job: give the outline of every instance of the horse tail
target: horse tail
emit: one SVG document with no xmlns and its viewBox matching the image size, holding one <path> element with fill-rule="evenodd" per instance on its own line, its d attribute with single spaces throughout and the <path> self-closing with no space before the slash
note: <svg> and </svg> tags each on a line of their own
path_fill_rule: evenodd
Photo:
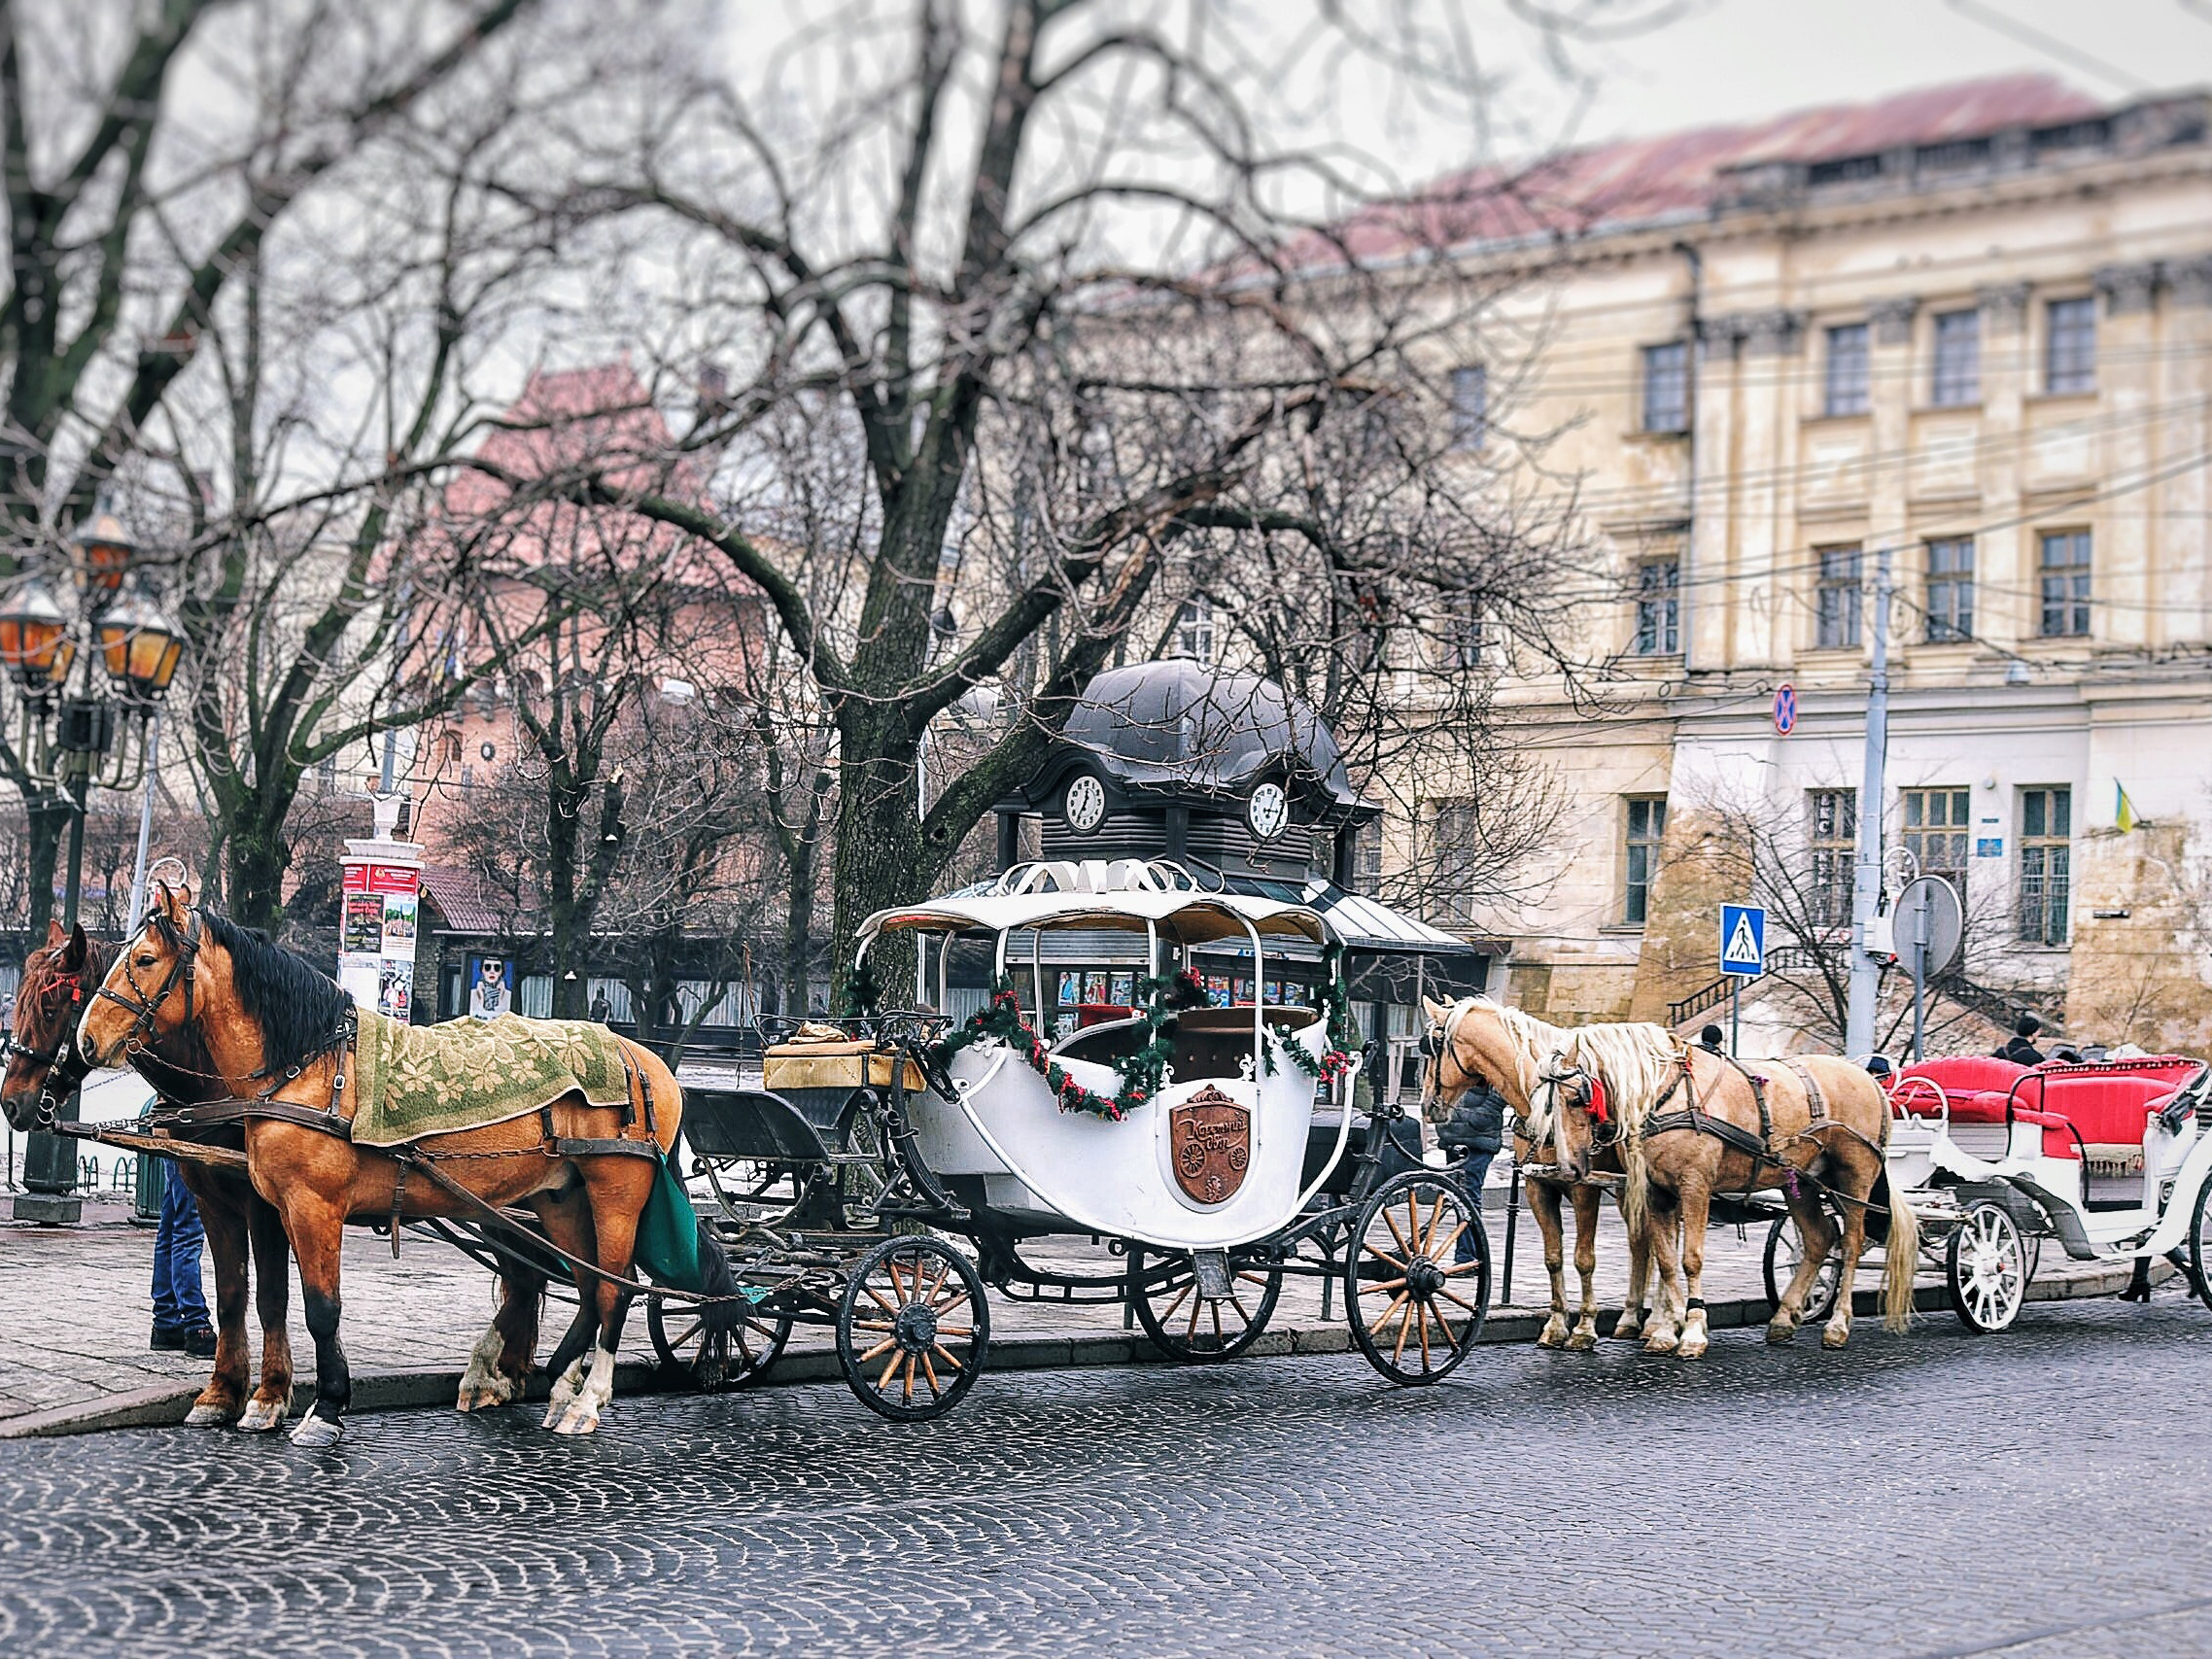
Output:
<svg viewBox="0 0 2212 1659">
<path fill-rule="evenodd" d="M 1886 1187 L 1888 1221 L 1885 1242 L 1885 1262 L 1882 1289 L 1884 1328 L 1894 1334 L 1908 1331 L 1914 1307 L 1915 1282 L 1918 1251 L 1918 1225 L 1916 1213 L 1901 1192 L 1884 1179 L 1879 1186 Z"/>
<path fill-rule="evenodd" d="M 1624 1179 L 1618 1204 L 1624 1227 L 1632 1240 L 1639 1236 L 1644 1224 L 1648 1206 L 1648 1170 L 1639 1125 L 1632 1115 L 1624 1113 L 1620 1131 Z"/>
<path fill-rule="evenodd" d="M 712 1333 L 736 1330 L 740 1324 L 743 1297 L 723 1246 L 705 1217 L 697 1220 L 699 1274 L 698 1291 L 705 1296 L 721 1299 L 701 1304 L 700 1313 L 705 1329 Z"/>
</svg>

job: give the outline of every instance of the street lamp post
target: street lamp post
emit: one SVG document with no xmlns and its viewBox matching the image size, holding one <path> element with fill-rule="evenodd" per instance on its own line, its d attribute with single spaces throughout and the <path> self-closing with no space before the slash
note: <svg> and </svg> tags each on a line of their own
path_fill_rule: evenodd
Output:
<svg viewBox="0 0 2212 1659">
<path fill-rule="evenodd" d="M 31 779 L 57 789 L 70 806 L 61 921 L 72 927 L 80 920 L 86 814 L 91 788 L 128 789 L 146 775 L 151 745 L 148 730 L 177 670 L 184 644 L 181 628 L 158 607 L 132 572 L 138 550 L 116 516 L 102 505 L 72 540 L 68 564 L 76 605 L 68 609 L 35 570 L 0 599 L 0 679 L 13 679 L 19 703 L 17 752 Z M 14 1219 L 63 1226 L 79 1221 L 74 1144 L 60 1135 L 40 1132 L 30 1135 L 25 1156 L 25 1191 L 15 1199 Z M 76 1122 L 80 1103 L 74 1093 L 59 1110 L 62 1121 Z"/>
</svg>

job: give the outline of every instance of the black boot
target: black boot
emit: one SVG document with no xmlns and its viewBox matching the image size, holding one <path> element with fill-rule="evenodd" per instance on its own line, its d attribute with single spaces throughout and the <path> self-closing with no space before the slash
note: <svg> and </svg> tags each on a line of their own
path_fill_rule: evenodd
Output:
<svg viewBox="0 0 2212 1659">
<path fill-rule="evenodd" d="M 2149 1257 L 2139 1257 L 2134 1260 L 2133 1272 L 2128 1286 L 2119 1294 L 2119 1299 L 2130 1302 L 2147 1303 L 2151 1296 L 2150 1265 Z"/>
</svg>

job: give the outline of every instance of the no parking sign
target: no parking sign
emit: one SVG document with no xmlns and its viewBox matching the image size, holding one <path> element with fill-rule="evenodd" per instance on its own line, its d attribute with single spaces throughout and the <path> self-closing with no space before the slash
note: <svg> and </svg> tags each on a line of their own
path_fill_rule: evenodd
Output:
<svg viewBox="0 0 2212 1659">
<path fill-rule="evenodd" d="M 1774 696 L 1772 708 L 1774 725 L 1779 735 L 1789 735 L 1793 729 L 1797 718 L 1797 701 L 1794 686 L 1786 682 L 1779 686 Z"/>
</svg>

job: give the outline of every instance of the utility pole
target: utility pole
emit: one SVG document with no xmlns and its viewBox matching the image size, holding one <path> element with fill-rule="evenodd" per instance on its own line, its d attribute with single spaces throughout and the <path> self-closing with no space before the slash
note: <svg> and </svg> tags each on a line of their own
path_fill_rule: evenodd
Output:
<svg viewBox="0 0 2212 1659">
<path fill-rule="evenodd" d="M 1852 921 L 1845 1053 L 1855 1057 L 1873 1051 L 1880 966 L 1867 952 L 1868 932 L 1879 908 L 1884 855 L 1883 839 L 1888 684 L 1888 629 L 1892 591 L 1891 553 L 1886 545 L 1879 550 L 1874 593 L 1873 656 L 1867 706 L 1862 781 L 1857 806 L 1857 847 L 1852 898 Z"/>
</svg>

